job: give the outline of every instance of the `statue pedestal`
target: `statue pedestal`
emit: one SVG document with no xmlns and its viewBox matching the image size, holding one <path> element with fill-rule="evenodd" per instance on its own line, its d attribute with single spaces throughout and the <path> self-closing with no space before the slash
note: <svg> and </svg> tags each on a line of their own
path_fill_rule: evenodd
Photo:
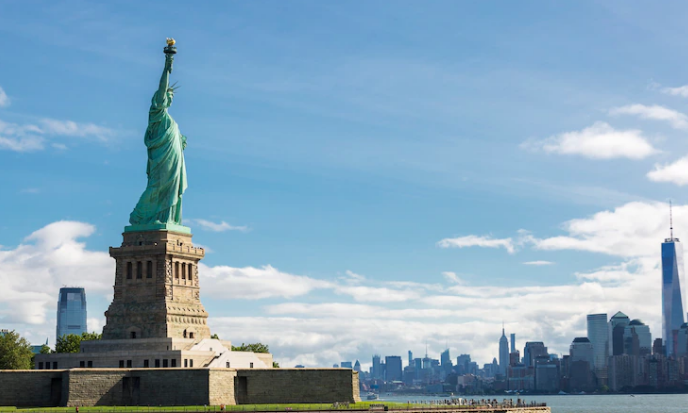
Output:
<svg viewBox="0 0 688 413">
<path fill-rule="evenodd" d="M 103 339 L 181 338 L 198 339 L 211 338 L 207 322 L 208 315 L 200 301 L 200 288 L 198 274 L 198 263 L 204 256 L 204 249 L 193 247 L 191 235 L 176 231 L 155 229 L 146 231 L 131 231 L 123 233 L 123 244 L 119 247 L 110 247 L 110 254 L 116 261 L 116 269 L 113 301 L 106 312 L 106 324 L 103 329 Z"/>
</svg>

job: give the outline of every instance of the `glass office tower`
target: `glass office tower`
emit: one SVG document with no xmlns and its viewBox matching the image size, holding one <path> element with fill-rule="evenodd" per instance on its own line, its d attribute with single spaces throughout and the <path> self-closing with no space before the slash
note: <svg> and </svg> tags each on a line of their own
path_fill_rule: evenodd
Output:
<svg viewBox="0 0 688 413">
<path fill-rule="evenodd" d="M 84 288 L 64 287 L 60 289 L 57 310 L 57 320 L 56 343 L 60 336 L 71 334 L 81 335 L 83 332 L 87 332 L 87 308 L 85 292 Z"/>
<path fill-rule="evenodd" d="M 667 238 L 661 247 L 662 265 L 662 332 L 664 345 L 667 356 L 675 356 L 676 352 L 679 330 L 684 321 L 683 303 L 681 287 L 684 269 L 683 265 L 682 248 L 678 238 L 674 238 L 672 230 L 671 238 Z"/>
<path fill-rule="evenodd" d="M 593 364 L 595 373 L 598 379 L 603 381 L 603 384 L 606 384 L 607 374 L 607 359 L 609 352 L 609 328 L 607 322 L 607 313 L 591 314 L 587 315 L 587 336 L 593 347 Z"/>
</svg>

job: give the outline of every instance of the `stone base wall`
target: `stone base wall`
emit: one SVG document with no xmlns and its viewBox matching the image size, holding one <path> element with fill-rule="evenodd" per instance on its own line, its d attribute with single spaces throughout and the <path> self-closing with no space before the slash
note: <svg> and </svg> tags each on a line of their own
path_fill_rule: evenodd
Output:
<svg viewBox="0 0 688 413">
<path fill-rule="evenodd" d="M 358 373 L 348 369 L 257 369 L 253 370 L 238 370 L 235 384 L 237 404 L 288 403 L 319 403 L 352 402 L 360 401 L 358 377 Z"/>
<path fill-rule="evenodd" d="M 324 403 L 360 401 L 358 389 L 358 373 L 347 369 L 182 369 L 98 369 L 0 371 L 0 406 L 35 407 L 64 406 L 157 405 L 167 406 L 182 405 L 217 405 L 285 403 Z"/>
<path fill-rule="evenodd" d="M 209 369 L 188 369 L 166 370 L 148 369 L 144 370 L 110 369 L 76 369 L 65 372 L 68 379 L 68 394 L 62 405 L 71 406 L 100 406 L 123 405 L 201 405 L 209 403 Z"/>
<path fill-rule="evenodd" d="M 0 406 L 57 406 L 62 404 L 62 395 L 66 393 L 66 386 L 63 371 L 9 370 L 0 370 Z"/>
</svg>

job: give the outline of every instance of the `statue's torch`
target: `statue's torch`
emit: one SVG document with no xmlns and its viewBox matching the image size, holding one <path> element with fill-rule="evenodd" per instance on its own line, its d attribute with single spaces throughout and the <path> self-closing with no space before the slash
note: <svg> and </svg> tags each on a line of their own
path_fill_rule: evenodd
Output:
<svg viewBox="0 0 688 413">
<path fill-rule="evenodd" d="M 177 50 L 175 46 L 174 46 L 176 42 L 173 38 L 168 38 L 166 39 L 167 45 L 164 49 L 164 53 L 167 55 L 173 55 L 177 53 Z"/>
</svg>

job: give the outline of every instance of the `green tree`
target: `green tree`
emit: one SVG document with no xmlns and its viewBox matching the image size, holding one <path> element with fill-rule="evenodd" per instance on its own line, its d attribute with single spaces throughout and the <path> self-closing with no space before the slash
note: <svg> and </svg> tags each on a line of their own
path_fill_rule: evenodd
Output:
<svg viewBox="0 0 688 413">
<path fill-rule="evenodd" d="M 99 340 L 102 338 L 102 334 L 100 334 L 93 332 L 91 333 L 85 332 L 80 335 L 70 334 L 59 337 L 56 344 L 55 349 L 55 353 L 76 353 L 80 352 L 80 345 L 81 341 L 95 340 Z"/>
<path fill-rule="evenodd" d="M 12 331 L 0 336 L 0 370 L 5 369 L 10 370 L 27 369 L 31 369 L 33 354 L 31 345 L 26 339 L 19 336 L 15 331 Z"/>
<path fill-rule="evenodd" d="M 232 346 L 232 351 L 241 351 L 259 353 L 269 353 L 269 346 L 261 343 L 256 343 L 248 344 L 242 343 L 241 346 Z"/>
<path fill-rule="evenodd" d="M 279 363 L 274 361 L 273 362 L 273 368 L 280 368 Z"/>
<path fill-rule="evenodd" d="M 211 339 L 215 339 L 219 340 L 219 336 L 215 333 L 211 335 Z"/>
<path fill-rule="evenodd" d="M 101 340 L 102 338 L 102 334 L 94 332 L 88 333 L 89 332 L 85 332 L 81 334 L 81 339 L 86 341 L 97 340 Z"/>
</svg>

